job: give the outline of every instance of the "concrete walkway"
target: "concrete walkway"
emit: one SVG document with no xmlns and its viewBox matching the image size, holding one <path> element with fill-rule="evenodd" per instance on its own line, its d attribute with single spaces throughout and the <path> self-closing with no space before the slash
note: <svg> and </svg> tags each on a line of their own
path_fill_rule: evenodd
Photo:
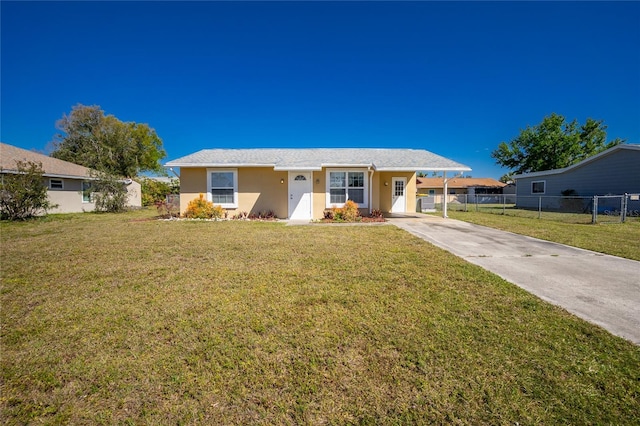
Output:
<svg viewBox="0 0 640 426">
<path fill-rule="evenodd" d="M 640 346 L 640 262 L 602 254 L 455 220 L 429 216 L 402 218 L 389 218 L 390 223 L 485 269 L 490 271 L 515 284 L 546 301 L 561 307 L 578 316 Z"/>
</svg>

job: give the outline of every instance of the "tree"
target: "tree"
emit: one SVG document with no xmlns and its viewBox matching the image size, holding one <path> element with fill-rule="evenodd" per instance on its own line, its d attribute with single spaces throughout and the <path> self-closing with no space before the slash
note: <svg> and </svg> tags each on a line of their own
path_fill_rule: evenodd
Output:
<svg viewBox="0 0 640 426">
<path fill-rule="evenodd" d="M 91 191 L 95 206 L 96 212 L 104 212 L 119 213 L 127 210 L 126 205 L 128 194 L 126 187 L 122 180 L 109 173 L 101 172 L 94 172 L 91 176 L 95 179 L 91 183 Z"/>
<path fill-rule="evenodd" d="M 160 181 L 149 178 L 144 178 L 140 181 L 142 194 L 141 195 L 143 206 L 149 206 L 164 201 L 169 194 L 179 194 L 180 188 L 178 179 L 171 179 L 167 182 Z"/>
<path fill-rule="evenodd" d="M 46 214 L 47 210 L 56 207 L 48 200 L 47 187 L 43 178 L 42 163 L 16 161 L 16 173 L 7 173 L 2 175 L 2 179 L 0 183 L 0 216 L 2 219 L 17 220 L 24 220 L 42 214 Z"/>
<path fill-rule="evenodd" d="M 162 147 L 162 141 L 153 129 L 146 124 L 140 124 L 133 122 L 123 122 L 112 115 L 106 115 L 98 105 L 88 106 L 79 104 L 73 107 L 69 115 L 64 115 L 55 125 L 60 132 L 54 136 L 52 157 L 72 162 L 100 171 L 123 177 L 133 177 L 144 171 L 150 171 L 159 172 L 163 170 L 160 161 L 167 154 Z"/>
<path fill-rule="evenodd" d="M 588 118 L 584 125 L 580 126 L 577 121 L 567 122 L 563 116 L 554 113 L 544 118 L 540 124 L 521 130 L 520 135 L 508 143 L 502 142 L 491 155 L 499 165 L 509 168 L 513 173 L 517 174 L 549 170 L 567 167 L 625 141 L 618 138 L 610 142 L 606 142 L 606 131 L 607 127 L 602 120 L 598 121 Z"/>
<path fill-rule="evenodd" d="M 512 172 L 508 172 L 500 177 L 499 181 L 506 184 L 513 183 L 514 179 L 513 178 L 513 174 Z"/>
</svg>

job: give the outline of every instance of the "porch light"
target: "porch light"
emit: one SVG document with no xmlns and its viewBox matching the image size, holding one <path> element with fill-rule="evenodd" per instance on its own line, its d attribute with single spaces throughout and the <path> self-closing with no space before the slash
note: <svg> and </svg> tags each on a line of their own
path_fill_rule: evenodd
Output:
<svg viewBox="0 0 640 426">
<path fill-rule="evenodd" d="M 386 180 L 384 183 L 384 186 L 388 186 L 389 184 Z"/>
<path fill-rule="evenodd" d="M 280 180 L 280 184 L 284 184 L 284 180 L 282 177 Z"/>
</svg>

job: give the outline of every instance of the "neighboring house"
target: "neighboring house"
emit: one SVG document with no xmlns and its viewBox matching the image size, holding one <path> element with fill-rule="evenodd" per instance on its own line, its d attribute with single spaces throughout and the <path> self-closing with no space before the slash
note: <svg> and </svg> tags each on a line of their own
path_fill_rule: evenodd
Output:
<svg viewBox="0 0 640 426">
<path fill-rule="evenodd" d="M 447 171 L 466 171 L 471 170 L 466 166 L 424 150 L 396 149 L 370 149 L 324 148 L 320 149 L 218 149 L 204 150 L 166 163 L 167 167 L 180 167 L 181 212 L 185 211 L 187 204 L 201 193 L 210 201 L 228 210 L 239 212 L 258 213 L 262 211 L 273 211 L 277 217 L 304 220 L 323 218 L 326 208 L 341 207 L 348 199 L 356 202 L 364 215 L 376 209 L 386 213 L 414 212 L 416 205 L 416 170 Z"/>
<path fill-rule="evenodd" d="M 496 194 L 502 194 L 502 189 L 507 185 L 492 178 L 471 178 L 456 177 L 448 179 L 447 187 L 449 195 L 454 195 L 467 194 L 471 195 Z M 444 187 L 444 177 L 417 177 L 417 188 L 419 196 L 439 196 L 443 195 Z"/>
<path fill-rule="evenodd" d="M 539 198 L 543 208 L 553 206 L 558 203 L 550 197 L 560 197 L 564 192 L 573 190 L 575 196 L 590 197 L 596 195 L 609 195 L 636 194 L 640 193 L 640 144 L 620 144 L 566 168 L 516 175 L 516 190 L 518 207 L 525 207 L 538 208 Z"/>
<path fill-rule="evenodd" d="M 40 163 L 44 171 L 43 176 L 48 189 L 48 197 L 51 203 L 59 206 L 49 211 L 51 213 L 65 213 L 91 211 L 95 210 L 95 205 L 92 201 L 90 189 L 92 179 L 90 169 L 86 167 L 6 144 L 0 142 L 0 175 L 9 174 L 17 172 L 16 164 L 18 161 Z M 140 184 L 134 181 L 127 180 L 128 202 L 128 207 L 141 207 L 141 189 Z"/>
</svg>

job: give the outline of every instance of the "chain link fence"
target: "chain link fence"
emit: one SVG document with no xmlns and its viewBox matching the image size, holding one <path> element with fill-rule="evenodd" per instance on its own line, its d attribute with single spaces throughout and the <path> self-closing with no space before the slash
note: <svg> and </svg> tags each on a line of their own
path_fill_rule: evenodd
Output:
<svg viewBox="0 0 640 426">
<path fill-rule="evenodd" d="M 584 197 L 576 196 L 517 196 L 513 194 L 487 195 L 479 194 L 475 195 L 462 194 L 447 196 L 447 211 L 470 211 L 553 220 L 570 223 L 620 223 L 629 220 L 640 220 L 640 194 L 609 195 Z M 444 196 L 422 196 L 418 197 L 417 207 L 418 211 L 426 212 L 433 211 L 442 211 Z"/>
</svg>

